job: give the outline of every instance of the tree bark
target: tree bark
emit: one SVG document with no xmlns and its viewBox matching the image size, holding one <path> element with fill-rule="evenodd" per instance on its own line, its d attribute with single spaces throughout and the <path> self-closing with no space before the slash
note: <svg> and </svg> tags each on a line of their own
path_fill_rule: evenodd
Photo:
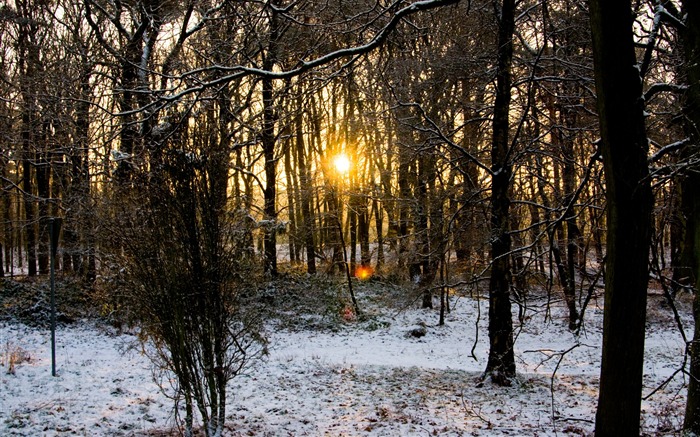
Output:
<svg viewBox="0 0 700 437">
<path fill-rule="evenodd" d="M 579 315 L 576 306 L 576 275 L 577 267 L 580 267 L 580 244 L 582 240 L 581 233 L 577 223 L 573 205 L 568 205 L 572 202 L 576 190 L 575 175 L 575 163 L 574 140 L 569 129 L 575 129 L 575 122 L 571 119 L 575 117 L 570 108 L 566 108 L 563 122 L 567 130 L 563 136 L 562 152 L 563 164 L 563 187 L 564 191 L 563 202 L 566 209 L 564 216 L 564 221 L 566 225 L 566 283 L 564 287 L 565 300 L 569 309 L 569 329 L 573 331 L 579 326 Z"/>
<path fill-rule="evenodd" d="M 384 264 L 384 245 L 383 222 L 383 214 L 381 208 L 377 199 L 381 193 L 378 185 L 375 185 L 372 201 L 372 207 L 374 211 L 375 226 L 377 242 L 377 253 L 376 270 L 379 274 Z"/>
<path fill-rule="evenodd" d="M 263 124 L 261 138 L 264 160 L 265 182 L 264 193 L 264 205 L 263 209 L 264 217 L 268 224 L 264 231 L 264 251 L 265 257 L 264 270 L 273 276 L 277 276 L 277 251 L 276 247 L 277 241 L 276 176 L 276 169 L 275 146 L 276 142 L 275 133 L 276 116 L 274 107 L 273 80 L 266 76 L 262 81 Z M 269 44 L 264 55 L 263 69 L 271 72 L 277 61 L 277 50 L 276 46 L 278 35 L 277 11 L 271 10 Z"/>
<path fill-rule="evenodd" d="M 297 105 L 295 119 L 295 139 L 296 161 L 298 167 L 301 202 L 301 209 L 303 220 L 303 228 L 302 232 L 306 249 L 307 267 L 308 274 L 316 274 L 316 253 L 314 237 L 314 226 L 315 220 L 311 206 L 312 188 L 310 185 L 311 178 L 306 163 L 306 157 L 303 130 L 302 103 L 300 95 L 297 99 Z"/>
<path fill-rule="evenodd" d="M 38 260 L 39 274 L 44 275 L 49 273 L 48 221 L 50 213 L 49 210 L 50 184 L 50 165 L 47 156 L 45 137 L 41 139 L 41 150 L 36 153 L 38 160 L 38 165 L 35 172 L 38 200 L 38 219 L 39 223 Z"/>
<path fill-rule="evenodd" d="M 32 162 L 35 156 L 32 146 L 34 138 L 33 132 L 35 131 L 36 107 L 35 97 L 32 92 L 34 70 L 38 59 L 37 49 L 30 41 L 30 30 L 28 25 L 22 25 L 20 29 L 18 45 L 19 67 L 21 76 L 20 81 L 22 100 L 21 129 L 22 159 L 22 173 L 21 188 L 23 193 L 26 235 L 27 270 L 28 276 L 35 276 L 37 272 L 37 260 L 36 245 L 37 241 L 35 217 L 35 208 L 33 196 L 32 171 Z M 27 18 L 27 22 L 34 21 Z"/>
<path fill-rule="evenodd" d="M 496 95 L 494 105 L 492 146 L 491 153 L 492 162 L 491 221 L 491 275 L 489 283 L 489 355 L 485 373 L 498 385 L 509 385 L 516 372 L 513 347 L 514 345 L 510 296 L 510 276 L 509 253 L 511 249 L 511 238 L 508 227 L 510 202 L 509 191 L 512 172 L 509 149 L 509 115 L 511 95 L 511 69 L 513 53 L 513 37 L 515 21 L 515 0 L 504 0 L 501 4 L 498 34 L 498 53 L 496 87 Z"/>
<path fill-rule="evenodd" d="M 694 337 L 690 347 L 691 360 L 690 369 L 690 375 L 684 424 L 684 430 L 694 434 L 700 434 L 700 291 L 700 261 L 698 251 L 700 247 L 700 192 L 698 188 L 700 184 L 700 174 L 696 168 L 689 171 L 683 184 L 684 195 L 687 195 L 688 210 L 692 211 L 686 224 L 686 232 L 693 235 L 685 241 L 692 244 L 692 270 L 695 276 L 695 285 L 696 289 L 693 306 L 693 312 L 695 323 Z M 700 90 L 700 65 L 697 61 L 700 57 L 700 4 L 694 0 L 684 0 L 682 4 L 686 17 L 685 32 L 683 40 L 685 48 L 685 66 L 689 87 L 686 97 L 686 104 L 684 109 L 687 133 L 691 139 L 691 143 L 696 153 L 700 142 Z"/>
<path fill-rule="evenodd" d="M 643 114 L 642 84 L 636 62 L 632 29 L 633 20 L 630 0 L 590 0 L 595 76 L 606 187 L 607 211 L 607 260 L 605 282 L 604 328 L 600 388 L 596 418 L 596 436 L 639 436 L 644 349 L 649 253 L 651 233 L 651 215 L 653 199 L 650 185 L 647 159 L 648 147 Z"/>
<path fill-rule="evenodd" d="M 297 255 L 299 254 L 297 247 L 298 242 L 297 235 L 297 208 L 295 196 L 296 188 L 296 183 L 291 162 L 291 156 L 293 152 L 291 141 L 285 144 L 284 158 L 286 185 L 286 189 L 288 208 L 289 228 L 287 233 L 288 239 L 289 261 L 292 266 L 297 265 L 298 261 Z"/>
</svg>

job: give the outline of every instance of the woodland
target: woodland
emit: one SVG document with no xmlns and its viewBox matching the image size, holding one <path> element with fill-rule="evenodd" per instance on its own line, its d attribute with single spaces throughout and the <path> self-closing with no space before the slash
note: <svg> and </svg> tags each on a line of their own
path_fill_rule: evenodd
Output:
<svg viewBox="0 0 700 437">
<path fill-rule="evenodd" d="M 660 294 L 681 325 L 675 299 L 692 295 L 696 321 L 700 316 L 700 171 L 700 3 L 691 0 L 12 0 L 0 5 L 0 245 L 2 285 L 45 280 L 51 271 L 50 229 L 61 225 L 55 267 L 63 281 L 79 284 L 102 315 L 118 326 L 137 326 L 155 364 L 173 374 L 184 435 L 224 436 L 227 417 L 227 387 L 267 350 L 266 329 L 270 285 L 320 278 L 332 280 L 343 303 L 338 311 L 349 321 L 367 320 L 359 290 L 372 280 L 404 287 L 416 308 L 435 308 L 442 326 L 455 293 L 476 293 L 487 301 L 488 358 L 482 378 L 505 390 L 517 379 L 513 323 L 530 297 L 546 295 L 564 302 L 567 330 L 578 334 L 598 291 L 604 295 L 602 350 L 595 436 L 639 436 L 647 298 L 651 289 Z M 688 382 L 683 428 L 688 435 L 700 434 L 700 349 L 689 335 L 681 370 Z"/>
</svg>

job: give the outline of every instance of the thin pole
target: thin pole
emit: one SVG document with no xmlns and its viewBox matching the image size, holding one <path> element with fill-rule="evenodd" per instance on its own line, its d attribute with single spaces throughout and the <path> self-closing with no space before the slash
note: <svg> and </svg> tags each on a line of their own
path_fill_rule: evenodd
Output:
<svg viewBox="0 0 700 437">
<path fill-rule="evenodd" d="M 60 218 L 51 218 L 49 224 L 50 248 L 50 295 L 51 317 L 51 347 L 52 369 L 52 376 L 56 377 L 56 353 L 55 348 L 56 338 L 55 334 L 56 328 L 56 313 L 55 290 L 55 261 L 61 224 L 62 222 Z"/>
<path fill-rule="evenodd" d="M 55 290 L 55 268 L 54 264 L 55 260 L 54 235 L 55 230 L 54 227 L 54 219 L 51 219 L 49 229 L 51 246 L 50 251 L 50 295 L 51 317 L 51 347 L 52 369 L 52 376 L 56 377 L 56 361 L 55 347 L 56 313 Z"/>
</svg>

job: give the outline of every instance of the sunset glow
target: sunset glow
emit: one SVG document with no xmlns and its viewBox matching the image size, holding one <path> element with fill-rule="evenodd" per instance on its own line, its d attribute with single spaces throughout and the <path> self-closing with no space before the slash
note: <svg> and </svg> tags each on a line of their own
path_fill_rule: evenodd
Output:
<svg viewBox="0 0 700 437">
<path fill-rule="evenodd" d="M 340 154 L 335 156 L 333 160 L 333 164 L 336 170 L 341 174 L 345 174 L 349 172 L 351 165 L 350 159 L 344 154 Z"/>
</svg>

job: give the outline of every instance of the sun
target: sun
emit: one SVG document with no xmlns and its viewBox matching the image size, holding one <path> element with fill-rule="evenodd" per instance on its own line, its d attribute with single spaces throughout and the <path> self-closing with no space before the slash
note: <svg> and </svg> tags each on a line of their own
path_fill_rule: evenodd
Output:
<svg viewBox="0 0 700 437">
<path fill-rule="evenodd" d="M 341 153 L 335 156 L 333 160 L 333 164 L 336 170 L 341 174 L 345 174 L 349 172 L 351 166 L 351 162 L 349 158 L 346 154 Z"/>
</svg>

